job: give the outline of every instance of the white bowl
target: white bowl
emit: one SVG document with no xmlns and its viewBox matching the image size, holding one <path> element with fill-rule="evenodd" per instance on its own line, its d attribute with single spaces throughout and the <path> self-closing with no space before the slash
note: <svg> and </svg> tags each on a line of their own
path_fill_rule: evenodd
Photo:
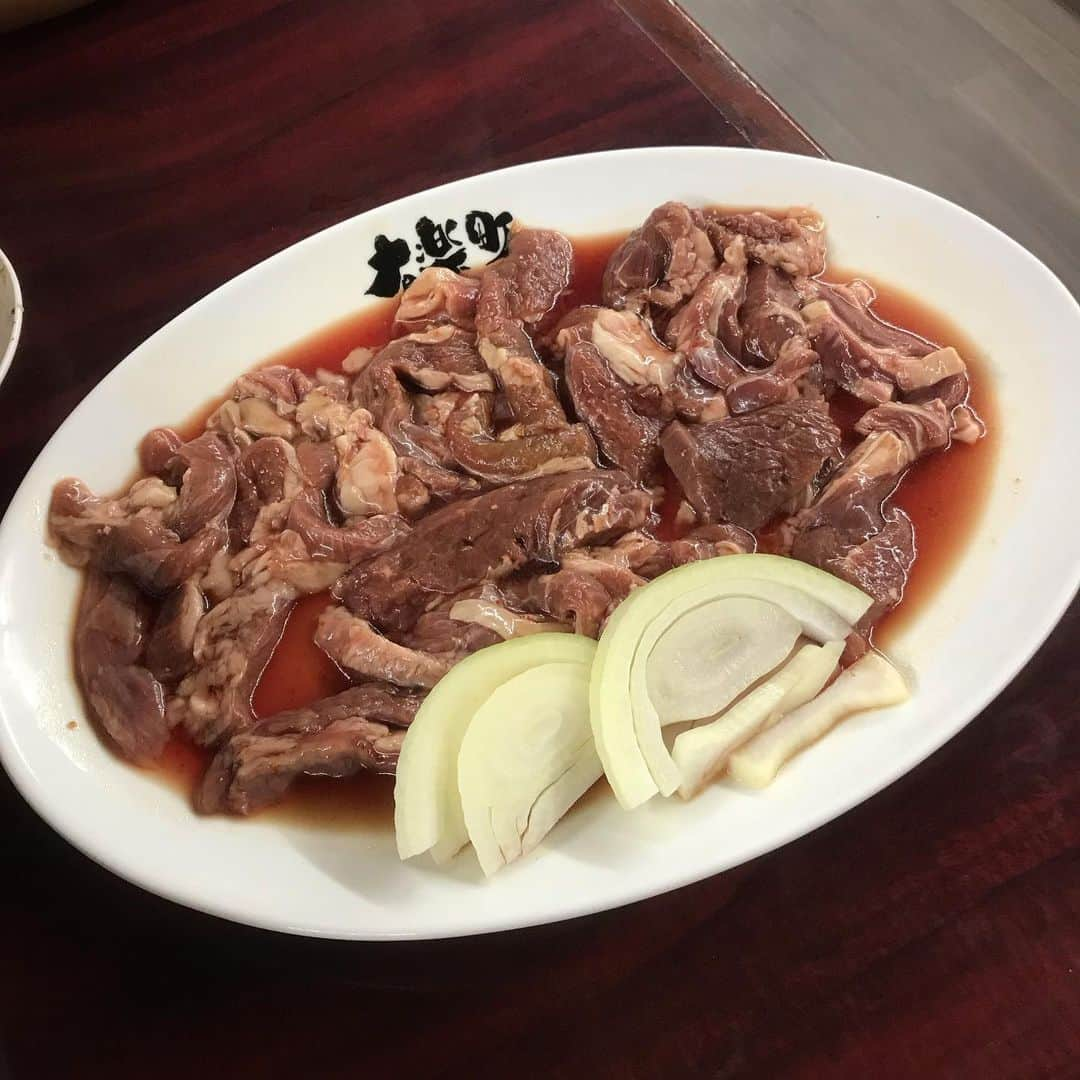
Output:
<svg viewBox="0 0 1080 1080">
<path fill-rule="evenodd" d="M 0 530 L 0 751 L 15 784 L 41 815 L 80 849 L 126 878 L 184 904 L 261 927 L 361 940 L 452 936 L 541 923 L 609 908 L 684 885 L 773 849 L 844 812 L 912 768 L 969 722 L 1007 683 L 1053 627 L 1080 581 L 1080 508 L 1073 471 L 1080 452 L 1073 402 L 1080 396 L 1080 369 L 1073 363 L 1080 308 L 1045 266 L 989 224 L 931 194 L 877 174 L 817 159 L 725 148 L 656 148 L 589 155 L 516 167 L 450 184 L 365 213 L 305 240 L 227 283 L 152 336 L 103 380 L 51 439 L 14 499 Z M 113 757 L 87 722 L 71 672 L 70 633 L 79 577 L 43 544 L 50 486 L 60 477 L 76 473 L 101 491 L 117 487 L 130 473 L 137 439 L 151 426 L 184 418 L 256 361 L 357 309 L 372 275 L 367 263 L 376 234 L 411 238 L 418 217 L 462 222 L 472 210 L 511 211 L 523 220 L 583 235 L 633 227 L 655 205 L 671 197 L 697 204 L 812 204 L 827 217 L 835 264 L 866 271 L 925 298 L 950 316 L 983 347 L 1000 404 L 997 466 L 988 503 L 952 575 L 892 648 L 917 677 L 916 693 L 904 706 L 849 721 L 787 768 L 768 790 L 750 795 L 719 783 L 692 803 L 657 800 L 626 814 L 610 800 L 591 800 L 557 827 L 538 852 L 484 884 L 471 854 L 442 872 L 420 861 L 399 863 L 390 834 L 195 817 L 180 794 Z"/>
<path fill-rule="evenodd" d="M 23 303 L 19 283 L 12 264 L 2 250 L 0 250 L 0 382 L 1 384 L 12 363 L 20 335 L 23 316 Z"/>
</svg>

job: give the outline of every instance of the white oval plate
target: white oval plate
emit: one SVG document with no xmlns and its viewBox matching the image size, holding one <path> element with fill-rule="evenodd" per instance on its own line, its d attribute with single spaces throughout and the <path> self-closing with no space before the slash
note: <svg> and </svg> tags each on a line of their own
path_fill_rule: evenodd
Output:
<svg viewBox="0 0 1080 1080">
<path fill-rule="evenodd" d="M 186 905 L 253 925 L 297 933 L 359 939 L 434 938 L 538 924 L 606 909 L 682 886 L 774 849 L 849 809 L 915 766 L 967 723 L 1000 691 L 1047 635 L 1075 591 L 1080 575 L 1080 548 L 1051 540 L 1080 533 L 1080 502 L 1072 498 L 1080 441 L 1072 404 L 1080 395 L 1080 370 L 1072 361 L 1080 330 L 1080 309 L 1054 275 L 1016 243 L 969 213 L 931 194 L 864 170 L 810 158 L 725 148 L 659 148 L 596 154 L 517 167 L 446 185 L 355 217 L 297 244 L 221 287 L 156 333 L 101 382 L 58 431 L 30 471 L 0 528 L 0 751 L 15 784 L 40 814 L 81 850 L 134 883 Z M 77 474 L 99 490 L 113 490 L 130 472 L 137 441 L 151 425 L 179 421 L 265 356 L 356 310 L 373 275 L 367 264 L 376 234 L 414 241 L 418 218 L 460 222 L 454 237 L 464 240 L 466 214 L 509 210 L 520 219 L 582 236 L 633 227 L 657 204 L 672 197 L 696 204 L 814 205 L 829 222 L 832 260 L 904 287 L 949 314 L 985 350 L 1001 407 L 997 473 L 976 534 L 949 580 L 892 651 L 917 677 L 916 693 L 907 705 L 848 722 L 788 767 L 770 789 L 750 795 L 720 783 L 692 803 L 657 800 L 630 814 L 608 800 L 592 800 L 558 826 L 540 851 L 484 884 L 473 857 L 460 857 L 448 871 L 396 859 L 391 834 L 196 817 L 178 793 L 111 756 L 88 723 L 71 673 L 70 636 L 78 579 L 44 544 L 44 519 L 51 487 L 62 475 Z"/>
</svg>

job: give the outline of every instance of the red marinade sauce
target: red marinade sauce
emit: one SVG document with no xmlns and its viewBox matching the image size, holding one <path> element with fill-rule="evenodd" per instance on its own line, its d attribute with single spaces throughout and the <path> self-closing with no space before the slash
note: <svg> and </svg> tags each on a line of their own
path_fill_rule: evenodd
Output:
<svg viewBox="0 0 1080 1080">
<path fill-rule="evenodd" d="M 863 275 L 829 270 L 827 280 L 843 281 L 858 276 L 872 283 L 878 294 L 873 308 L 880 317 L 937 343 L 955 345 L 969 366 L 972 384 L 971 403 L 990 433 L 974 445 L 957 444 L 946 453 L 934 453 L 910 470 L 892 500 L 912 517 L 916 531 L 917 556 L 902 604 L 875 628 L 874 643 L 887 645 L 929 599 L 960 553 L 985 500 L 994 457 L 997 410 L 981 356 L 974 344 L 942 315 L 908 295 Z M 252 703 L 255 716 L 263 717 L 300 706 L 346 688 L 348 679 L 313 642 L 314 625 L 330 598 L 326 593 L 302 599 L 291 613 L 279 643 L 256 687 Z M 387 829 L 392 828 L 393 778 L 364 773 L 344 780 L 304 777 L 297 781 L 283 802 L 258 816 L 353 829 L 360 822 Z M 348 352 L 359 346 L 377 348 L 390 339 L 396 302 L 391 299 L 338 322 L 267 359 L 265 363 L 295 366 L 313 374 L 319 368 L 337 372 Z M 625 234 L 574 239 L 575 271 L 572 285 L 544 325 L 551 327 L 574 306 L 600 303 L 602 274 L 608 258 Z M 158 765 L 160 772 L 187 794 L 194 789 L 210 756 L 178 733 Z M 831 414 L 844 433 L 846 450 L 859 439 L 853 428 L 866 405 L 841 393 L 830 402 Z M 667 495 L 662 506 L 658 535 L 671 540 L 684 532 L 675 519 L 682 495 L 672 475 L 666 470 Z M 187 438 L 200 431 L 217 400 L 179 429 Z M 767 531 L 760 539 L 763 550 L 769 548 Z"/>
</svg>

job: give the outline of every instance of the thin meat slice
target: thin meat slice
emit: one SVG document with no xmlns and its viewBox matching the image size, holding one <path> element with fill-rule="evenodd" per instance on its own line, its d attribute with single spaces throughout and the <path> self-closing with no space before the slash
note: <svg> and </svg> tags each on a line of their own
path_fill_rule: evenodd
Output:
<svg viewBox="0 0 1080 1080">
<path fill-rule="evenodd" d="M 739 315 L 742 337 L 742 362 L 750 369 L 728 387 L 728 403 L 734 414 L 789 400 L 797 396 L 818 396 L 821 379 L 818 356 L 809 340 L 806 324 L 799 310 L 802 301 L 791 278 L 766 263 L 757 263 L 750 268 L 745 297 Z"/>
<path fill-rule="evenodd" d="M 311 558 L 328 560 L 347 565 L 352 565 L 390 548 L 408 533 L 409 525 L 400 516 L 384 514 L 346 519 L 342 525 L 332 524 L 328 516 L 325 499 L 321 492 L 308 488 L 295 498 L 290 507 L 287 526 L 301 537 Z"/>
<path fill-rule="evenodd" d="M 669 570 L 687 563 L 726 555 L 753 552 L 757 546 L 752 532 L 724 522 L 692 528 L 685 536 L 674 540 L 661 540 L 638 531 L 625 534 L 609 546 L 591 548 L 588 553 L 591 558 L 604 560 L 629 570 L 645 580 L 650 580 Z"/>
<path fill-rule="evenodd" d="M 477 319 L 479 351 L 487 367 L 495 376 L 508 405 L 511 416 L 524 434 L 563 429 L 568 423 L 557 395 L 553 377 L 540 361 L 522 322 L 514 317 L 510 280 L 487 271 L 483 280 Z"/>
<path fill-rule="evenodd" d="M 561 474 L 513 483 L 468 499 L 460 500 L 425 516 L 402 542 L 391 550 L 357 566 L 340 584 L 337 590 L 350 610 L 386 630 L 409 630 L 421 614 L 441 600 L 485 581 L 501 579 L 530 561 L 557 563 L 564 550 L 602 542 L 643 524 L 651 517 L 651 499 L 621 472 L 596 470 Z"/>
<path fill-rule="evenodd" d="M 199 619 L 193 645 L 193 667 L 180 682 L 168 705 L 170 723 L 183 724 L 192 739 L 201 745 L 213 745 L 227 734 L 247 729 L 252 724 L 251 698 L 258 680 L 280 638 L 291 607 L 299 596 L 326 590 L 345 572 L 345 565 L 327 560 L 312 560 L 300 536 L 287 529 L 266 545 L 256 545 L 232 557 L 229 572 L 238 580 L 235 589 Z"/>
<path fill-rule="evenodd" d="M 396 487 L 400 472 L 398 456 L 388 437 L 373 424 L 372 415 L 361 407 L 352 412 L 345 424 L 345 430 L 333 440 L 338 459 L 334 487 L 337 504 L 342 513 L 348 516 L 362 516 L 374 514 L 393 514 L 397 512 Z"/>
<path fill-rule="evenodd" d="M 280 365 L 272 365 L 246 373 L 234 385 L 232 396 L 207 419 L 207 429 L 227 435 L 240 445 L 244 445 L 252 439 L 264 436 L 275 436 L 290 440 L 296 435 L 297 427 L 294 421 L 298 405 L 315 385 L 311 377 L 298 369 Z"/>
<path fill-rule="evenodd" d="M 236 462 L 235 450 L 218 433 L 208 432 L 178 447 L 176 454 L 177 463 L 172 468 L 181 474 L 178 499 L 167 509 L 164 522 L 183 540 L 189 539 L 208 524 L 224 522 L 232 510 L 237 491 Z"/>
<path fill-rule="evenodd" d="M 93 570 L 88 573 L 77 617 L 75 636 L 75 659 L 77 676 L 91 713 L 120 752 L 132 761 L 146 763 L 159 757 L 169 736 L 163 687 L 142 662 L 151 616 L 150 607 L 131 582 L 119 577 L 110 577 Z"/>
<path fill-rule="evenodd" d="M 741 237 L 736 237 L 723 253 L 723 260 L 719 268 L 705 276 L 689 300 L 674 316 L 667 325 L 666 338 L 669 344 L 686 358 L 690 366 L 705 382 L 725 390 L 745 373 L 738 359 L 742 352 L 742 334 L 737 315 L 747 290 L 747 261 L 745 244 Z"/>
<path fill-rule="evenodd" d="M 661 460 L 659 446 L 660 420 L 639 411 L 631 387 L 617 376 L 589 335 L 588 328 L 577 327 L 572 331 L 564 328 L 557 336 L 557 347 L 563 353 L 566 384 L 576 414 L 588 424 L 605 456 L 637 482 L 650 485 L 657 482 Z"/>
<path fill-rule="evenodd" d="M 494 383 L 478 352 L 475 336 L 450 324 L 442 324 L 393 340 L 378 353 L 373 362 L 390 366 L 398 376 L 429 392 L 437 392 L 452 388 L 469 392 L 494 390 Z"/>
<path fill-rule="evenodd" d="M 458 274 L 446 267 L 429 267 L 420 273 L 413 283 L 402 293 L 395 319 L 395 323 L 411 332 L 448 324 L 468 330 L 474 329 L 477 299 L 479 294 L 479 282 L 474 278 Z"/>
<path fill-rule="evenodd" d="M 270 579 L 257 586 L 242 587 L 209 611 L 199 623 L 193 645 L 193 668 L 181 681 L 169 705 L 170 722 L 182 724 L 192 739 L 200 745 L 211 746 L 230 733 L 247 729 L 252 723 L 251 698 L 258 680 L 282 634 L 290 609 L 300 593 L 287 582 Z"/>
<path fill-rule="evenodd" d="M 822 403 L 797 400 L 714 423 L 688 427 L 676 421 L 667 426 L 661 438 L 665 459 L 682 486 L 688 499 L 704 522 L 727 521 L 753 531 L 761 527 L 803 495 L 829 460 L 838 455 L 841 435 Z"/>
<path fill-rule="evenodd" d="M 898 402 L 889 402 L 871 409 L 864 413 L 855 424 L 855 429 L 858 433 L 869 436 L 876 432 L 890 432 L 903 443 L 905 455 L 912 463 L 931 451 L 948 447 L 952 422 L 944 401 L 933 399 L 924 404 L 913 404 Z"/>
<path fill-rule="evenodd" d="M 139 447 L 139 460 L 143 471 L 149 475 L 158 477 L 174 488 L 179 486 L 182 474 L 178 469 L 181 464 L 177 456 L 178 452 L 184 444 L 183 438 L 171 428 L 160 427 L 151 430 L 142 440 Z"/>
<path fill-rule="evenodd" d="M 887 500 L 907 470 L 919 457 L 949 444 L 949 416 L 940 400 L 926 407 L 891 402 L 869 411 L 858 423 L 867 436 L 846 459 L 812 505 L 794 517 L 791 555 L 830 571 L 858 585 L 876 599 L 866 619 L 867 626 L 900 601 L 915 551 L 912 522 L 901 510 L 887 506 Z"/>
<path fill-rule="evenodd" d="M 153 594 L 165 594 L 208 566 L 215 554 L 227 546 L 227 529 L 216 523 L 208 524 L 185 541 L 162 521 L 177 497 L 175 490 L 155 478 L 137 481 L 126 495 L 116 499 L 101 499 L 77 479 L 61 480 L 54 488 L 48 515 L 49 532 L 66 561 L 77 566 L 92 565 L 105 572 L 125 574 L 144 591 Z"/>
<path fill-rule="evenodd" d="M 194 645 L 197 626 L 206 611 L 206 599 L 199 585 L 192 578 L 180 586 L 164 600 L 155 619 L 146 644 L 145 665 L 163 683 L 176 683 L 194 666 Z"/>
<path fill-rule="evenodd" d="M 463 398 L 448 418 L 446 425 L 447 442 L 457 464 L 467 472 L 491 483 L 506 483 L 556 473 L 590 468 L 596 461 L 596 447 L 587 427 L 581 424 L 566 424 L 560 429 L 518 434 L 514 428 L 495 435 L 492 420 L 492 403 L 490 395 L 473 394 Z"/>
<path fill-rule="evenodd" d="M 343 778 L 364 770 L 393 774 L 406 727 L 412 721 L 422 697 L 389 687 L 370 684 L 351 688 L 300 709 L 286 711 L 258 721 L 249 731 L 232 736 L 215 755 L 195 795 L 196 809 L 203 813 L 229 812 L 247 815 L 279 801 L 300 774 Z"/>
<path fill-rule="evenodd" d="M 561 321 L 554 337 L 554 354 L 562 359 L 567 389 L 576 412 L 591 429 L 606 457 L 642 484 L 656 485 L 662 460 L 658 436 L 665 420 L 677 415 L 697 421 L 725 416 L 727 410 L 723 395 L 699 382 L 679 356 L 656 339 L 642 317 L 633 312 L 586 306 L 574 310 Z"/>
<path fill-rule="evenodd" d="M 573 627 L 574 632 L 597 639 L 607 619 L 618 604 L 636 587 L 645 583 L 644 579 L 625 568 L 608 561 L 590 558 L 586 553 L 570 553 L 559 570 L 552 574 L 541 575 L 532 580 L 526 598 L 531 608 Z"/>
<path fill-rule="evenodd" d="M 826 239 L 824 220 L 815 211 L 805 208 L 794 208 L 786 211 L 727 211 L 719 209 L 707 209 L 702 213 L 706 229 L 717 251 L 723 253 L 736 238 L 743 238 L 748 255 L 755 261 L 773 266 L 790 275 L 807 276 L 822 273 L 825 263 Z"/>
<path fill-rule="evenodd" d="M 253 442 L 241 452 L 237 469 L 237 497 L 228 523 L 236 547 L 262 541 L 280 532 L 285 526 L 293 501 L 308 487 L 308 480 L 294 447 L 285 439 L 278 437 L 265 437 Z"/>
<path fill-rule="evenodd" d="M 638 314 L 601 307 L 582 307 L 573 312 L 564 319 L 556 336 L 556 348 L 565 348 L 567 336 L 575 332 L 591 340 L 615 375 L 630 387 L 655 387 L 662 392 L 671 389 L 683 364 L 678 353 L 667 348 L 655 337 L 647 323 Z M 564 344 L 558 344 L 561 336 Z"/>
<path fill-rule="evenodd" d="M 453 654 L 438 655 L 398 644 L 378 632 L 367 620 L 352 614 L 343 607 L 331 605 L 320 615 L 315 635 L 315 643 L 338 665 L 354 676 L 377 679 L 403 687 L 430 688 L 446 673 L 458 657 Z"/>
<path fill-rule="evenodd" d="M 626 308 L 646 314 L 670 311 L 696 290 L 704 277 L 717 266 L 717 259 L 701 213 L 677 202 L 668 202 L 655 209 L 641 227 L 629 235 L 610 257 L 603 276 L 602 293 L 604 305 L 619 310 Z"/>
<path fill-rule="evenodd" d="M 829 379 L 863 400 L 876 404 L 892 399 L 898 389 L 902 395 L 940 396 L 933 388 L 946 383 L 950 394 L 954 394 L 958 379 L 966 396 L 967 381 L 966 368 L 956 349 L 939 347 L 914 334 L 878 319 L 871 309 L 874 291 L 863 282 L 854 282 L 847 286 L 836 286 L 814 281 L 808 287 L 811 299 L 801 310 L 811 339 Z"/>
<path fill-rule="evenodd" d="M 510 237 L 508 255 L 485 266 L 480 275 L 481 282 L 476 314 L 476 327 L 480 338 L 497 336 L 506 321 L 515 322 L 529 331 L 537 327 L 553 308 L 570 283 L 573 267 L 573 250 L 568 238 L 553 230 L 516 228 Z"/>
</svg>

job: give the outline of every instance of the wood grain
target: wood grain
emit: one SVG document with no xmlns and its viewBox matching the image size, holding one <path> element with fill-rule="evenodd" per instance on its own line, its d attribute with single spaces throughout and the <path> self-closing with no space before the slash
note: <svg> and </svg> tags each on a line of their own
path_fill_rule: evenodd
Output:
<svg viewBox="0 0 1080 1080">
<path fill-rule="evenodd" d="M 147 895 L 96 866 L 51 832 L 3 780 L 1 1061 L 15 1077 L 401 1077 L 1070 1076 L 1080 1055 L 1080 864 L 1080 747 L 1075 720 L 1080 671 L 1072 661 L 1080 631 L 1075 608 L 1024 673 L 983 717 L 912 774 L 844 818 L 757 862 L 679 892 L 585 920 L 482 939 L 375 947 L 286 938 L 220 922 Z M 63 417 L 104 373 L 157 326 L 239 270 L 321 227 L 410 191 L 489 168 L 564 153 L 661 142 L 813 146 L 715 51 L 679 59 L 677 40 L 694 40 L 693 27 L 650 22 L 649 4 L 627 4 L 636 22 L 612 4 L 408 0 L 391 6 L 335 0 L 155 3 L 115 0 L 1 39 L 2 177 L 0 240 L 21 274 L 27 305 L 25 340 L 0 395 L 0 506 Z"/>
</svg>

